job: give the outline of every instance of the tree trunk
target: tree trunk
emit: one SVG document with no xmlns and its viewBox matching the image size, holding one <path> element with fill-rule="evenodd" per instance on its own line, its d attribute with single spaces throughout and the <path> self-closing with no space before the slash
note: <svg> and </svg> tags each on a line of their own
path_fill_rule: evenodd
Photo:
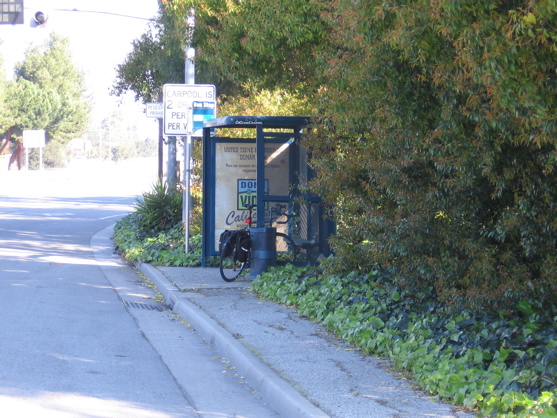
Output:
<svg viewBox="0 0 557 418">
<path fill-rule="evenodd" d="M 20 170 L 24 167 L 23 160 L 23 156 L 24 154 L 23 149 L 23 145 L 21 141 L 17 141 L 17 147 L 15 151 L 13 153 L 11 157 L 9 162 L 8 169 L 9 171 L 11 168 L 13 163 L 17 161 L 17 166 L 19 171 Z"/>
<path fill-rule="evenodd" d="M 11 133 L 10 129 L 8 129 L 7 134 L 4 145 L 2 147 L 0 150 L 0 155 L 2 155 L 5 149 L 6 149 L 10 142 L 11 137 Z"/>
</svg>

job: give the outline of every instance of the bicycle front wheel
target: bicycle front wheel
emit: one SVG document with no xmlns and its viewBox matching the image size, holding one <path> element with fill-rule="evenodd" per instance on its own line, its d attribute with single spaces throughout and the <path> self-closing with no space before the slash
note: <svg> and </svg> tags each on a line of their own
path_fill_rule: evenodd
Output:
<svg viewBox="0 0 557 418">
<path fill-rule="evenodd" d="M 231 282 L 237 279 L 244 270 L 246 266 L 246 262 L 242 262 L 235 260 L 234 253 L 232 257 L 220 257 L 219 272 L 224 281 Z"/>
</svg>

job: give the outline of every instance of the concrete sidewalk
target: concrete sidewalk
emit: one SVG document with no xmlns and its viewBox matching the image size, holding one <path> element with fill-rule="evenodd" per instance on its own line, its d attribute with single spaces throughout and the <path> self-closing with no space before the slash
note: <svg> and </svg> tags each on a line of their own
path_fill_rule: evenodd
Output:
<svg viewBox="0 0 557 418">
<path fill-rule="evenodd" d="M 224 356 L 265 400 L 285 417 L 463 417 L 474 416 L 459 411 L 450 405 L 435 401 L 423 393 L 412 389 L 412 382 L 390 373 L 387 361 L 364 355 L 336 339 L 322 327 L 298 316 L 295 311 L 275 303 L 262 300 L 250 291 L 248 278 L 229 283 L 222 280 L 216 268 L 157 267 L 139 262 L 138 269 L 155 284 L 165 301 Z"/>
</svg>

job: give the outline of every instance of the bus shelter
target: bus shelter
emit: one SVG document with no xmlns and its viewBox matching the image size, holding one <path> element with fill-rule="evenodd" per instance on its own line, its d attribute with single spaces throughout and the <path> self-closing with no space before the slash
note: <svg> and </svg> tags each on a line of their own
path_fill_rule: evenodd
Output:
<svg viewBox="0 0 557 418">
<path fill-rule="evenodd" d="M 329 255 L 328 237 L 334 230 L 334 226 L 326 217 L 318 195 L 300 192 L 314 174 L 307 163 L 308 154 L 300 141 L 304 130 L 310 127 L 310 117 L 236 116 L 229 116 L 205 121 L 203 127 L 203 228 L 202 261 L 204 266 L 208 257 L 218 255 L 218 243 L 220 234 L 226 230 L 244 228 L 249 214 L 249 206 L 255 206 L 252 215 L 252 231 L 269 228 L 289 235 L 306 255 L 306 262 L 317 255 Z M 251 134 L 241 138 L 220 136 L 222 128 L 252 130 Z M 253 258 L 257 258 L 257 251 L 252 251 Z"/>
</svg>

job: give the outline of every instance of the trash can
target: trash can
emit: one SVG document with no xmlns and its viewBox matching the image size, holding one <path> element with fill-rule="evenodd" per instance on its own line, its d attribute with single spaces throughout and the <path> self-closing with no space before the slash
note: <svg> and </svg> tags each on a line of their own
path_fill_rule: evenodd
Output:
<svg viewBox="0 0 557 418">
<path fill-rule="evenodd" d="M 276 248 L 276 228 L 268 227 L 256 227 L 250 229 L 251 241 L 251 254 L 250 279 L 253 279 L 260 274 L 266 271 L 271 266 L 275 266 L 277 261 Z"/>
</svg>

